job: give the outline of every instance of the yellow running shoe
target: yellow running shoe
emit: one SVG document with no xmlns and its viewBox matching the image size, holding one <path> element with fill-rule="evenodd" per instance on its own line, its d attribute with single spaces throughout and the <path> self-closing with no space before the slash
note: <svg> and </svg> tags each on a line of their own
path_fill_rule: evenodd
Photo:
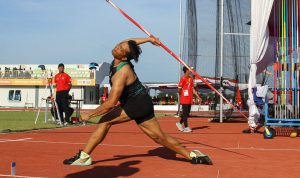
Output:
<svg viewBox="0 0 300 178">
<path fill-rule="evenodd" d="M 81 150 L 79 150 L 79 153 L 78 153 L 73 157 L 69 159 L 64 160 L 63 163 L 67 165 L 71 165 L 84 166 L 88 166 L 92 164 L 92 160 L 90 156 L 91 155 L 89 155 Z M 83 161 L 84 160 L 86 161 Z"/>
<path fill-rule="evenodd" d="M 198 150 L 193 150 L 190 154 L 190 158 L 192 158 L 191 163 L 194 164 L 204 164 L 211 165 L 213 164 L 212 161 L 209 156 L 204 154 Z"/>
</svg>

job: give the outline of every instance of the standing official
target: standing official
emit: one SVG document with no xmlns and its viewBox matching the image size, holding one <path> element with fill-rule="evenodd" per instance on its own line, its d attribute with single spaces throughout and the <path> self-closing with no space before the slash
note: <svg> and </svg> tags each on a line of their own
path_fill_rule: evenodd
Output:
<svg viewBox="0 0 300 178">
<path fill-rule="evenodd" d="M 64 72 L 64 64 L 60 63 L 58 66 L 58 69 L 59 73 L 55 75 L 54 80 L 55 85 L 56 83 L 56 99 L 60 115 L 61 121 L 63 124 L 69 123 L 71 124 L 70 120 L 70 116 L 71 116 L 74 110 L 74 109 L 69 107 L 69 92 L 71 88 L 72 84 L 71 82 L 71 78 L 68 74 Z M 65 115 L 65 117 L 63 117 L 63 112 Z"/>
<path fill-rule="evenodd" d="M 182 113 L 180 121 L 176 123 L 177 128 L 181 131 L 186 132 L 192 132 L 192 130 L 189 126 L 188 128 L 188 119 L 191 108 L 191 106 L 193 102 L 193 95 L 195 94 L 197 97 L 199 101 L 199 103 L 201 103 L 201 99 L 199 95 L 195 89 L 194 88 L 194 80 L 192 76 L 191 77 L 191 73 L 184 65 L 183 69 L 184 75 L 181 79 L 178 85 L 178 90 L 180 97 L 180 103 L 182 106 Z"/>
</svg>

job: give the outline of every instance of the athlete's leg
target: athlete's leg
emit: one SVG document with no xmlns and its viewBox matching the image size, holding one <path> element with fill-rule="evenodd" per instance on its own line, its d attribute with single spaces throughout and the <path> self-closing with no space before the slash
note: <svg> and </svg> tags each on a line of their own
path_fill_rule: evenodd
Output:
<svg viewBox="0 0 300 178">
<path fill-rule="evenodd" d="M 194 164 L 207 164 L 211 165 L 212 163 L 211 159 L 206 155 L 197 150 L 195 150 L 191 152 L 189 151 L 184 147 L 174 138 L 170 136 L 162 131 L 159 124 L 156 119 L 157 118 L 152 118 L 152 119 L 142 122 L 144 123 L 139 124 L 139 126 L 144 133 L 145 133 L 156 142 L 183 156 Z"/>
<path fill-rule="evenodd" d="M 176 139 L 172 137 L 167 134 L 163 133 L 158 122 L 157 122 L 156 118 L 152 118 L 152 119 L 146 121 L 140 124 L 139 125 L 142 131 L 155 141 L 155 142 L 164 146 L 183 156 L 188 159 L 191 159 L 189 155 L 190 153 L 187 149 L 182 146 Z"/>
<path fill-rule="evenodd" d="M 92 160 L 90 156 L 91 152 L 94 150 L 97 145 L 103 141 L 109 130 L 112 125 L 121 123 L 126 122 L 131 120 L 126 114 L 121 107 L 115 107 L 114 109 L 102 117 L 99 122 L 97 129 L 93 132 L 88 141 L 84 149 L 85 150 L 80 151 L 78 154 L 73 157 L 69 159 L 64 160 L 64 164 L 73 165 L 80 165 L 85 166 L 90 165 L 92 164 Z"/>
<path fill-rule="evenodd" d="M 117 124 L 129 121 L 131 120 L 126 114 L 122 108 L 118 106 L 111 111 L 102 117 L 99 122 L 97 129 L 93 132 L 88 141 L 84 149 L 83 150 L 85 153 L 90 154 L 94 149 L 97 145 L 103 141 L 111 126 Z"/>
</svg>

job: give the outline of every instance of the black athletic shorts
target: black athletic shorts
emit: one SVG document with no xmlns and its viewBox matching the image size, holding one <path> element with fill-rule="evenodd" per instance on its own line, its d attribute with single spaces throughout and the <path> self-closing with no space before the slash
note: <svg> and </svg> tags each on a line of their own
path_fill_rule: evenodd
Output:
<svg viewBox="0 0 300 178">
<path fill-rule="evenodd" d="M 124 110 L 126 114 L 138 124 L 140 124 L 146 121 L 151 119 L 155 116 L 154 113 L 154 109 L 151 97 L 147 94 L 139 94 L 141 95 L 136 95 L 138 96 L 128 98 L 126 102 L 125 100 L 125 103 L 122 103 L 121 106 Z"/>
</svg>

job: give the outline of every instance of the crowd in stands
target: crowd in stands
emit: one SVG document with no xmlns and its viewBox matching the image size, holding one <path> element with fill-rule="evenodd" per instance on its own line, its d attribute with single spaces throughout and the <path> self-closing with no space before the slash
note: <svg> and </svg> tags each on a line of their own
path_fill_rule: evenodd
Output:
<svg viewBox="0 0 300 178">
<path fill-rule="evenodd" d="M 45 74 L 41 69 L 37 68 L 33 69 L 30 67 L 25 67 L 21 65 L 18 67 L 0 67 L 0 78 L 3 79 L 35 79 L 44 78 L 45 76 Z M 88 78 L 93 79 L 94 77 L 94 73 L 95 71 L 87 69 L 88 70 L 80 70 L 70 69 L 66 68 L 66 70 L 70 70 L 69 72 L 72 78 Z M 56 74 L 57 71 L 51 71 L 55 74 Z"/>
<path fill-rule="evenodd" d="M 162 98 L 156 97 L 157 96 L 152 97 L 152 101 L 154 105 L 173 105 L 177 104 L 178 101 L 173 98 L 173 96 L 169 96 L 167 95 L 164 97 L 160 97 Z"/>
<path fill-rule="evenodd" d="M 175 98 L 171 95 L 172 96 L 165 95 L 167 96 L 161 97 L 153 96 L 152 99 L 153 104 L 156 105 L 176 105 L 178 102 L 177 98 Z M 201 105 L 199 104 L 206 105 L 210 105 L 214 104 L 214 102 L 213 98 L 207 97 L 206 98 L 202 98 L 202 102 L 201 103 L 196 99 L 193 100 L 193 105 Z"/>
<path fill-rule="evenodd" d="M 30 79 L 33 73 L 33 69 L 32 71 L 31 67 L 28 69 L 23 68 L 20 66 L 19 68 L 15 67 L 12 68 L 8 67 L 3 68 L 5 69 L 0 68 L 0 78 L 19 78 Z"/>
</svg>

